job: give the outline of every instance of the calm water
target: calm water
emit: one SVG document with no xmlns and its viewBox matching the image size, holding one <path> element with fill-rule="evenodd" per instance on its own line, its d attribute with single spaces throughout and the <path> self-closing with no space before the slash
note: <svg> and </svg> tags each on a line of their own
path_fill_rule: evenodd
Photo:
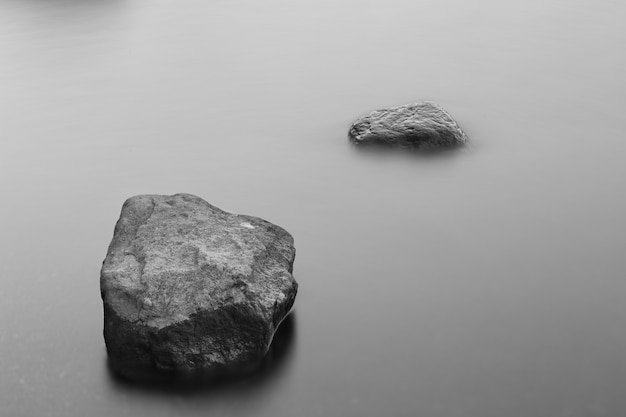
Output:
<svg viewBox="0 0 626 417">
<path fill-rule="evenodd" d="M 0 218 L 0 416 L 296 416 L 577 417 L 626 415 L 626 197 L 625 193 L 626 7 L 621 1 L 464 1 L 150 0 L 0 0 Z M 301 286 L 290 328 L 281 335 L 281 347 L 266 372 L 225 386 L 188 388 L 146 387 L 120 382 L 107 371 L 98 273 L 124 199 L 134 194 L 191 192 L 226 210 L 260 216 L 285 227 L 296 239 L 295 275 Z M 392 152 L 364 152 L 349 145 L 346 134 L 351 121 L 369 110 L 423 99 L 439 102 L 458 120 L 473 142 L 471 149 L 430 157 Z"/>
</svg>

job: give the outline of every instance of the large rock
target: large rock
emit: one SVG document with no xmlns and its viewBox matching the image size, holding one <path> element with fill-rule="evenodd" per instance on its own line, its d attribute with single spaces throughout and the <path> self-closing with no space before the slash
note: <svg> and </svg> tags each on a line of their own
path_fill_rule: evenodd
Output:
<svg viewBox="0 0 626 417">
<path fill-rule="evenodd" d="M 110 362 L 115 370 L 128 376 L 135 376 L 145 370 L 182 371 L 186 374 L 220 374 L 224 371 L 248 369 L 261 360 L 269 347 L 276 329 L 292 308 L 298 286 L 292 275 L 295 252 L 292 236 L 282 228 L 259 218 L 228 213 L 193 195 L 177 194 L 172 196 L 144 195 L 132 197 L 125 202 L 102 268 L 100 284 L 104 307 L 104 335 Z"/>
<path fill-rule="evenodd" d="M 453 118 L 440 106 L 431 102 L 422 102 L 386 109 L 374 111 L 358 119 L 352 126 L 349 132 L 350 139 L 358 144 L 380 144 L 395 145 L 420 149 L 441 149 L 457 147 L 466 143 L 468 138 Z"/>
</svg>

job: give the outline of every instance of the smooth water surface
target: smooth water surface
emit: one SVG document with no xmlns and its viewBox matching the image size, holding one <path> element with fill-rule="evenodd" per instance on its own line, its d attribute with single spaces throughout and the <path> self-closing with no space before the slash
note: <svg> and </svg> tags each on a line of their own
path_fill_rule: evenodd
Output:
<svg viewBox="0 0 626 417">
<path fill-rule="evenodd" d="M 626 100 L 626 7 L 621 1 L 495 1 L 239 0 L 0 0 L 0 272 L 0 416 L 304 416 L 577 417 L 626 415 L 626 225 L 624 104 Z M 295 236 L 297 252 L 294 274 L 301 287 L 282 351 L 263 373 L 224 385 L 187 388 L 127 384 L 109 373 L 103 339 L 99 273 L 123 200 L 134 194 L 191 192 L 226 210 L 259 216 L 284 227 Z M 349 145 L 346 134 L 352 120 L 371 110 L 425 99 L 438 102 L 454 116 L 473 142 L 470 148 L 438 155 L 368 151 Z"/>
</svg>

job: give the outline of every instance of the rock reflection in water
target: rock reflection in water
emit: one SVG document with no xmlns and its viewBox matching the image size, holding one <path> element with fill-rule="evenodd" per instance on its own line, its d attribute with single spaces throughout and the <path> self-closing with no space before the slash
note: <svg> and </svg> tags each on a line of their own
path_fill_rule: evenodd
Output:
<svg viewBox="0 0 626 417">
<path fill-rule="evenodd" d="M 260 362 L 242 369 L 217 374 L 198 374 L 166 373 L 155 371 L 134 375 L 133 380 L 120 375 L 107 363 L 109 379 L 114 388 L 122 390 L 134 390 L 147 392 L 172 393 L 177 394 L 212 393 L 260 388 L 275 379 L 287 368 L 292 356 L 296 334 L 295 313 L 291 312 L 283 321 L 276 332 L 268 352 Z"/>
</svg>

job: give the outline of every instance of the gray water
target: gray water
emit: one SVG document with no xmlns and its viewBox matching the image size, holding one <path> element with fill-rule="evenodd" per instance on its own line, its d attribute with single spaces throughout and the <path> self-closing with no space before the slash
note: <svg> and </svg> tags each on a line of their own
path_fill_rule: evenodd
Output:
<svg viewBox="0 0 626 417">
<path fill-rule="evenodd" d="M 626 225 L 624 104 L 626 100 L 626 6 L 619 1 L 361 0 L 215 0 L 0 0 L 0 274 L 0 416 L 295 416 L 574 417 L 626 415 Z M 124 199 L 135 194 L 191 192 L 226 210 L 262 217 L 287 229 L 295 237 L 297 252 L 294 274 L 301 286 L 289 328 L 281 330 L 282 349 L 265 371 L 225 385 L 184 388 L 130 384 L 115 378 L 107 368 L 98 273 Z M 473 142 L 470 148 L 438 155 L 363 151 L 346 141 L 350 122 L 370 110 L 421 100 L 437 101 L 454 116 Z"/>
</svg>

